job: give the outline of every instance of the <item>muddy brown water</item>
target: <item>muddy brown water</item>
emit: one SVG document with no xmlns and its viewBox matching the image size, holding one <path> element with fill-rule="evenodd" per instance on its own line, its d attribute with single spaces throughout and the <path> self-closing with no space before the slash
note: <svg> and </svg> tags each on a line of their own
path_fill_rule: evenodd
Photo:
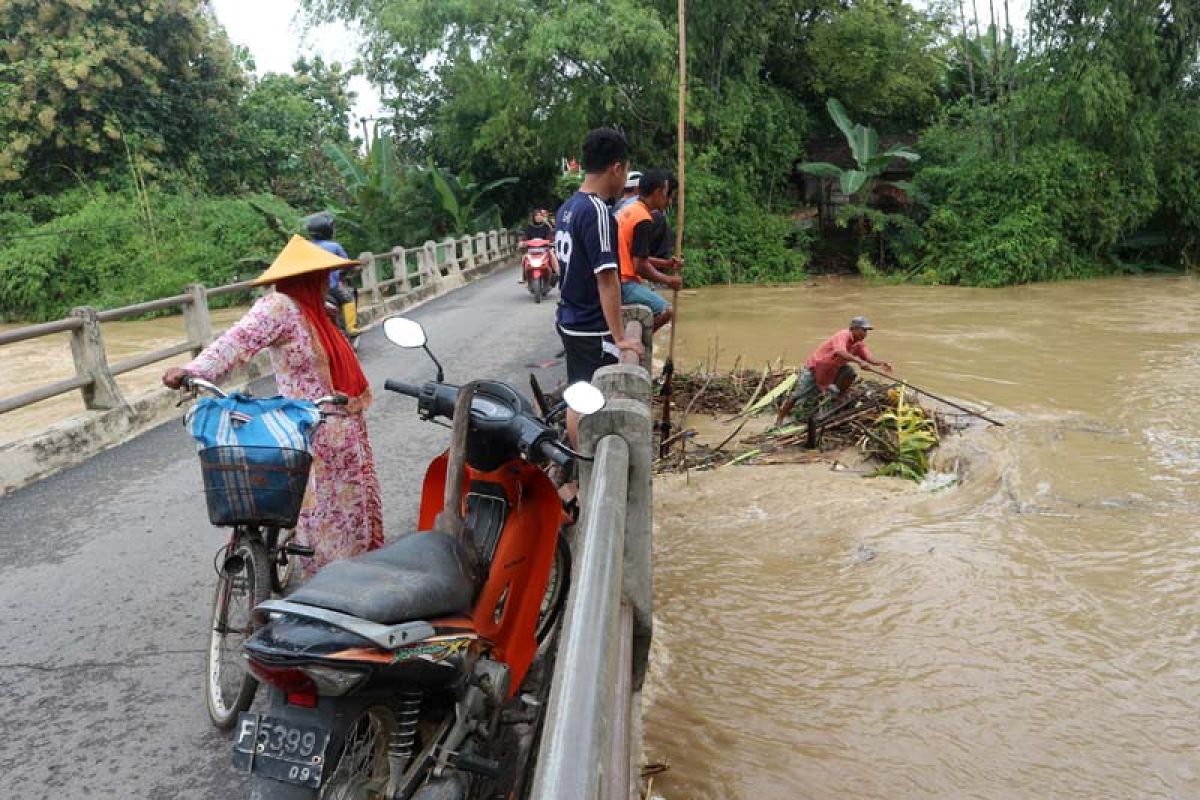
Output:
<svg viewBox="0 0 1200 800">
<path fill-rule="evenodd" d="M 824 280 L 810 286 L 712 289 L 684 293 L 678 347 L 681 367 L 703 362 L 759 364 L 780 357 L 793 364 L 853 314 L 866 313 L 877 327 L 867 342 L 918 385 L 991 408 L 1008 426 L 972 432 L 942 455 L 964 475 L 960 486 L 935 493 L 817 465 L 738 467 L 663 479 L 656 484 L 656 640 L 646 708 L 646 757 L 672 766 L 653 786 L 667 800 L 875 798 L 1200 798 L 1200 563 L 1200 412 L 1200 282 L 1185 277 L 1081 282 L 997 290 L 868 286 L 856 281 Z M 0 349 L 0 395 L 6 396 L 73 374 L 67 336 L 57 335 Z M 183 340 L 182 319 L 174 318 L 103 325 L 111 361 Z M 0 442 L 81 411 L 77 392 L 0 417 Z M 153 387 L 166 362 L 119 379 L 130 394 Z M 214 326 L 227 326 L 241 311 L 214 311 Z"/>
<path fill-rule="evenodd" d="M 1197 525 L 1200 508 L 1200 281 L 1179 277 L 1080 282 L 997 290 L 869 286 L 853 280 L 780 288 L 711 288 L 683 296 L 677 362 L 761 363 L 779 357 L 794 364 L 854 314 L 868 314 L 876 328 L 867 343 L 909 379 L 948 396 L 987 405 L 1007 427 L 972 431 L 942 453 L 963 475 L 961 485 L 935 493 L 822 465 L 734 467 L 656 482 L 656 641 L 646 707 L 646 760 L 671 763 L 654 781 L 654 793 L 671 800 L 834 798 L 1200 798 L 1200 533 Z"/>
<path fill-rule="evenodd" d="M 58 333 L 0 347 L 0 397 L 9 397 L 75 375 L 68 333 Z M 182 315 L 144 320 L 106 322 L 101 325 L 108 362 L 113 364 L 121 360 L 182 342 L 187 339 Z M 48 426 L 80 414 L 85 411 L 80 391 L 76 390 L 5 414 L 0 414 L 0 444 L 43 430 Z M 185 364 L 189 359 L 186 354 L 117 377 L 117 383 L 128 400 L 159 385 L 159 377 L 168 366 Z M 212 310 L 212 320 L 215 331 L 225 329 L 245 312 L 244 307 Z M 14 324 L 0 324 L 0 332 L 23 326 Z"/>
</svg>

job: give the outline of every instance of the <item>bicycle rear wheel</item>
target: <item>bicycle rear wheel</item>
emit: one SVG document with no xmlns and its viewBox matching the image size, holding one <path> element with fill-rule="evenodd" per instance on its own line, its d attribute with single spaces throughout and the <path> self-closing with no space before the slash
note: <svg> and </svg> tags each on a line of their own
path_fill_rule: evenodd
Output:
<svg viewBox="0 0 1200 800">
<path fill-rule="evenodd" d="M 256 538 L 238 538 L 227 551 L 221 565 L 210 618 L 210 637 L 206 665 L 205 695 L 210 718 L 215 726 L 224 730 L 232 727 L 241 712 L 249 709 L 257 687 L 257 681 L 248 670 L 241 654 L 241 646 L 254 631 L 253 608 L 270 597 L 271 567 L 264 545 Z"/>
</svg>

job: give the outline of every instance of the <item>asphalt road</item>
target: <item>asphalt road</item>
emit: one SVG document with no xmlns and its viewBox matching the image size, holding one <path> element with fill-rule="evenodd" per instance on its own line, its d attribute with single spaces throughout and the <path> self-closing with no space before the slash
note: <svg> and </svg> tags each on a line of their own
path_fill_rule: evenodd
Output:
<svg viewBox="0 0 1200 800">
<path fill-rule="evenodd" d="M 212 562 L 226 534 L 208 525 L 194 448 L 179 422 L 172 422 L 61 474 L 0 499 L 0 798 L 15 800 L 98 798 L 244 798 L 245 782 L 230 768 L 230 741 L 208 721 L 202 690 L 207 616 L 215 579 Z M 526 394 L 531 370 L 547 385 L 558 383 L 564 373 L 553 323 L 554 299 L 537 306 L 510 268 L 426 304 L 408 315 L 423 324 L 451 382 L 486 377 L 503 379 Z M 414 400 L 381 389 L 387 376 L 414 382 L 432 379 L 435 370 L 423 352 L 395 348 L 375 329 L 364 335 L 359 352 L 376 395 L 368 420 L 382 485 L 386 531 L 391 537 L 413 526 L 425 464 L 446 446 L 449 431 L 417 419 Z M 270 394 L 270 381 L 254 386 L 256 394 Z M 527 366 L 554 359 L 554 365 L 537 370 Z"/>
</svg>

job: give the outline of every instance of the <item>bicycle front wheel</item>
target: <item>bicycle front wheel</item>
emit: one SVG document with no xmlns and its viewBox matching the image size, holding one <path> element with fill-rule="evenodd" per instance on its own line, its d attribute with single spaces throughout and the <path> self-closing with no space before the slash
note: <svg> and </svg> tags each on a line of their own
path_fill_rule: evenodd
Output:
<svg viewBox="0 0 1200 800">
<path fill-rule="evenodd" d="M 257 681 L 249 671 L 241 654 L 241 647 L 254 631 L 253 608 L 270 597 L 271 567 L 264 545 L 255 538 L 241 538 L 227 553 L 219 572 L 210 621 L 210 637 L 206 668 L 206 701 L 211 720 L 219 729 L 231 728 L 241 712 L 249 709 L 257 687 Z"/>
</svg>

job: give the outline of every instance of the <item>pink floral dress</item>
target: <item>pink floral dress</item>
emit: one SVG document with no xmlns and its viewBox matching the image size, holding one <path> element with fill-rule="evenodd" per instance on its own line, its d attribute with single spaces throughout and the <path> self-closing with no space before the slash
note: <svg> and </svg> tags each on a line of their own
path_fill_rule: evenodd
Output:
<svg viewBox="0 0 1200 800">
<path fill-rule="evenodd" d="M 314 438 L 312 470 L 296 531 L 296 543 L 312 547 L 316 553 L 312 559 L 298 559 L 304 573 L 311 574 L 329 562 L 375 549 L 383 544 L 381 493 L 364 417 L 370 397 L 369 390 L 342 408 L 332 409 Z M 299 307 L 287 295 L 272 291 L 258 300 L 246 315 L 183 368 L 190 374 L 215 382 L 267 347 L 280 394 L 290 398 L 313 399 L 334 393 L 325 352 Z"/>
</svg>

